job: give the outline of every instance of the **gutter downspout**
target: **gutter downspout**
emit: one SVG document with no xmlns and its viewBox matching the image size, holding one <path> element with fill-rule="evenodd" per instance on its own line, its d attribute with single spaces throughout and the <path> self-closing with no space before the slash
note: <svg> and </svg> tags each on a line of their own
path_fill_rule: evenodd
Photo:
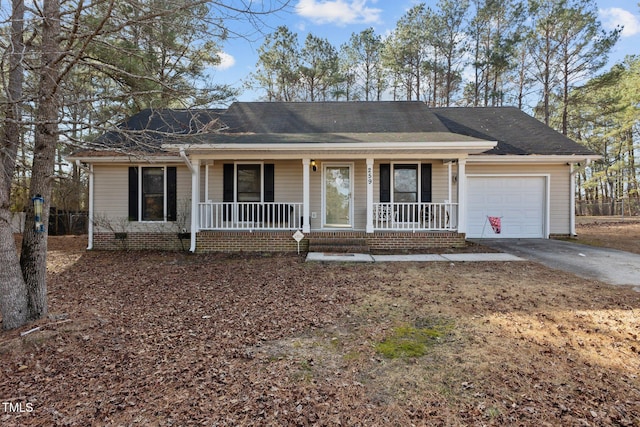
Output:
<svg viewBox="0 0 640 427">
<path fill-rule="evenodd" d="M 89 189 L 88 212 L 88 241 L 87 250 L 93 250 L 94 230 L 94 179 L 93 164 L 90 164 L 89 168 L 81 164 L 80 160 L 76 160 L 76 166 L 87 171 L 89 175 Z"/>
<path fill-rule="evenodd" d="M 185 151 L 182 147 L 179 151 L 180 156 L 183 160 L 193 175 L 195 173 L 195 169 L 191 162 L 187 156 Z"/>
<path fill-rule="evenodd" d="M 196 247 L 197 220 L 198 200 L 197 200 L 199 192 L 197 171 L 196 169 L 187 156 L 185 151 L 182 147 L 179 151 L 180 156 L 188 167 L 191 173 L 191 184 L 192 188 L 191 203 L 191 213 L 190 236 L 190 247 L 189 249 L 190 253 L 195 253 Z"/>
</svg>

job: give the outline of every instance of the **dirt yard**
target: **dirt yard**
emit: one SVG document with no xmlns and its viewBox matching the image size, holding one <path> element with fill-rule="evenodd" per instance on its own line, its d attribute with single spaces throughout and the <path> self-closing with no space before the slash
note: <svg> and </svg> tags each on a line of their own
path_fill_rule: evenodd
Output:
<svg viewBox="0 0 640 427">
<path fill-rule="evenodd" d="M 169 253 L 125 253 L 85 252 L 83 238 L 68 237 L 51 240 L 49 262 L 50 319 L 0 335 L 0 426 L 184 426 L 195 425 L 218 426 L 336 426 L 640 426 L 640 293 L 558 272 L 533 263 L 404 263 L 365 265 L 304 263 L 296 256 L 231 257 Z M 631 232 L 624 226 L 606 226 L 609 240 L 620 241 Z M 382 343 L 391 348 L 395 359 L 381 354 Z M 590 236 L 602 235 L 596 225 L 588 227 Z M 408 357 L 409 350 L 420 350 L 421 357 Z M 21 337 L 20 333 L 36 327 L 41 329 Z"/>
<path fill-rule="evenodd" d="M 577 217 L 576 224 L 577 241 L 581 243 L 623 250 L 640 254 L 640 219 L 636 217 L 629 217 L 625 218 L 615 217 Z"/>
</svg>

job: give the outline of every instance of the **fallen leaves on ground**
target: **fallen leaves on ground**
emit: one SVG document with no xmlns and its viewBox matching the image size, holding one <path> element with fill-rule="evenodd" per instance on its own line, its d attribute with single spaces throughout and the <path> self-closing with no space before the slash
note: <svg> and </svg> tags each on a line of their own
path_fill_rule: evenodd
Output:
<svg viewBox="0 0 640 427">
<path fill-rule="evenodd" d="M 640 294 L 625 287 L 615 287 L 549 269 L 533 263 L 421 263 L 335 264 L 305 263 L 297 256 L 194 255 L 154 252 L 84 252 L 82 243 L 50 245 L 48 286 L 52 317 L 15 331 L 0 334 L 0 399 L 25 411 L 0 411 L 1 426 L 78 426 L 139 425 L 178 426 L 394 425 L 465 426 L 497 425 L 640 426 L 640 317 Z M 420 358 L 384 359 L 374 348 L 402 324 L 424 325 L 435 323 L 451 325 L 446 335 Z M 20 333 L 36 327 L 41 329 L 20 337 Z"/>
</svg>

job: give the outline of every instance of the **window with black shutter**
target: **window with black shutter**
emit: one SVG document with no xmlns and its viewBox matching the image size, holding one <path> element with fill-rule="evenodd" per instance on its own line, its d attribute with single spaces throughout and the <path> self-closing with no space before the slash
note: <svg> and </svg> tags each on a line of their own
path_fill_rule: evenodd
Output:
<svg viewBox="0 0 640 427">
<path fill-rule="evenodd" d="M 274 202 L 275 198 L 275 189 L 274 164 L 230 164 L 223 164 L 223 202 Z"/>
<path fill-rule="evenodd" d="M 129 201 L 128 216 L 130 221 L 175 221 L 177 217 L 177 167 L 152 167 L 138 166 L 129 168 Z"/>
<path fill-rule="evenodd" d="M 392 201 L 395 203 L 412 203 L 417 202 L 428 203 L 432 202 L 432 164 L 426 163 L 419 166 L 416 164 L 380 164 L 380 203 L 388 203 Z M 418 167 L 420 167 L 420 179 L 418 179 Z"/>
</svg>

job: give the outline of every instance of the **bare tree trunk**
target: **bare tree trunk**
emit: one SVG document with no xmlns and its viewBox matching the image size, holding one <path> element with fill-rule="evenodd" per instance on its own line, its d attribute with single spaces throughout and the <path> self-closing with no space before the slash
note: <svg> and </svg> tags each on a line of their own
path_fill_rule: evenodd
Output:
<svg viewBox="0 0 640 427">
<path fill-rule="evenodd" d="M 566 52 L 565 53 L 565 57 L 563 65 L 563 92 L 561 126 L 561 133 L 566 136 L 568 132 L 568 123 L 569 101 L 569 93 L 570 89 L 569 76 L 569 71 L 570 65 L 569 65 Z"/>
<path fill-rule="evenodd" d="M 0 266 L 0 308 L 3 329 L 11 329 L 21 326 L 27 322 L 28 314 L 26 286 L 20 269 L 20 265 L 11 225 L 12 214 L 10 208 L 11 185 L 16 163 L 16 159 L 21 132 L 19 123 L 21 119 L 20 106 L 22 95 L 23 69 L 22 62 L 24 46 L 23 41 L 24 18 L 25 8 L 23 0 L 13 0 L 12 4 L 11 31 L 11 42 L 9 58 L 9 79 L 7 91 L 7 107 L 5 113 L 4 132 L 0 154 L 1 161 L 0 166 Z"/>
<path fill-rule="evenodd" d="M 544 123 L 549 127 L 550 119 L 550 108 L 551 74 L 551 65 L 550 38 L 549 31 L 550 30 L 546 29 L 545 40 L 546 47 L 545 54 L 544 68 L 543 75 L 543 107 Z"/>
<path fill-rule="evenodd" d="M 627 129 L 626 134 L 628 163 L 629 177 L 628 182 L 627 195 L 630 199 L 633 197 L 638 197 L 638 181 L 636 171 L 635 156 L 635 152 L 633 136 L 633 129 Z"/>
<path fill-rule="evenodd" d="M 60 7 L 59 0 L 43 0 L 42 45 L 40 79 L 36 119 L 34 155 L 30 190 L 32 196 L 39 194 L 45 198 L 42 220 L 46 228 L 48 224 L 52 183 L 55 166 L 55 153 L 58 140 L 58 121 L 59 103 L 57 91 L 61 53 L 58 41 L 60 34 Z M 29 319 L 33 320 L 46 316 L 47 310 L 46 263 L 47 247 L 47 232 L 35 232 L 33 209 L 27 212 L 27 218 L 22 248 L 21 265 L 29 296 Z"/>
</svg>

